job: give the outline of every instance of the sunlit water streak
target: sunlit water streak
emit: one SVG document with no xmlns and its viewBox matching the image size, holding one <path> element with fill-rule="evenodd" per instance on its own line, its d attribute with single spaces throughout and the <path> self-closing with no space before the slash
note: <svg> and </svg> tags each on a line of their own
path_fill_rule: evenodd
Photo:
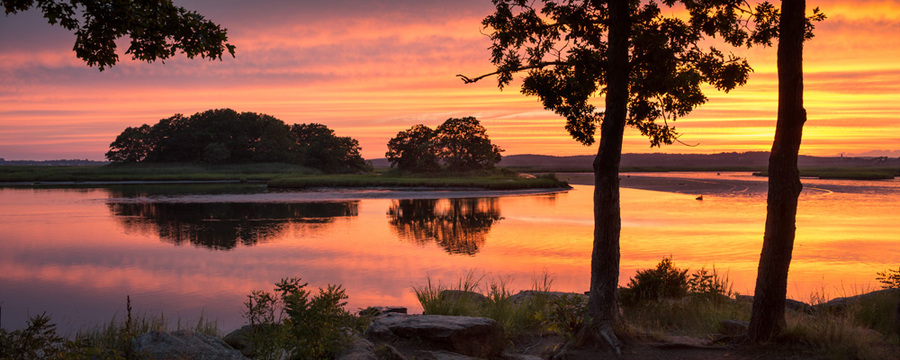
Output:
<svg viewBox="0 0 900 360">
<path fill-rule="evenodd" d="M 269 289 L 282 277 L 299 276 L 315 287 L 342 283 L 349 296 L 349 310 L 372 305 L 403 305 L 421 311 L 410 286 L 424 283 L 426 277 L 447 283 L 457 280 L 468 269 L 476 269 L 491 278 L 505 278 L 513 289 L 525 289 L 545 271 L 553 277 L 553 288 L 562 291 L 587 291 L 592 237 L 592 186 L 578 186 L 565 193 L 458 199 L 427 199 L 447 196 L 445 192 L 388 193 L 383 191 L 340 194 L 339 198 L 298 193 L 275 193 L 251 187 L 196 188 L 186 195 L 170 188 L 0 189 L 0 302 L 3 328 L 21 328 L 28 316 L 47 311 L 66 332 L 123 316 L 126 294 L 131 296 L 135 310 L 194 322 L 202 312 L 226 331 L 242 325 L 242 303 L 250 290 Z M 897 267 L 900 256 L 898 182 L 853 182 L 806 180 L 807 189 L 821 188 L 829 191 L 808 191 L 801 197 L 797 235 L 788 288 L 790 297 L 806 301 L 814 294 L 834 297 L 876 289 L 875 272 Z M 622 189 L 623 232 L 620 284 L 624 285 L 636 270 L 654 266 L 662 257 L 672 255 L 677 266 L 695 269 L 704 266 L 726 271 L 738 293 L 752 294 L 765 219 L 765 196 L 757 194 L 706 195 L 700 202 L 693 195 L 630 189 Z M 677 174 L 702 181 L 709 174 Z M 722 174 L 753 181 L 747 174 Z"/>
</svg>

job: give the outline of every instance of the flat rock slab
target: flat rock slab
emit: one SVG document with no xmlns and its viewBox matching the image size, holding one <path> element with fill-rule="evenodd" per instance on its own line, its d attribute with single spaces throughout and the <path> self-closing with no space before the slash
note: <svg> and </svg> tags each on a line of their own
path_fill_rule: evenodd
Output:
<svg viewBox="0 0 900 360">
<path fill-rule="evenodd" d="M 368 336 L 381 339 L 400 339 L 421 341 L 423 346 L 427 346 L 468 356 L 480 358 L 491 358 L 500 357 L 504 344 L 502 328 L 494 319 L 475 317 L 433 315 L 396 315 L 378 318 L 372 323 L 367 331 Z"/>
<path fill-rule="evenodd" d="M 217 337 L 195 332 L 181 330 L 172 332 L 152 331 L 139 336 L 132 342 L 132 350 L 154 360 L 167 360 L 171 359 L 188 360 L 248 360 L 245 356 L 238 351 L 232 348 L 221 339 Z"/>
</svg>

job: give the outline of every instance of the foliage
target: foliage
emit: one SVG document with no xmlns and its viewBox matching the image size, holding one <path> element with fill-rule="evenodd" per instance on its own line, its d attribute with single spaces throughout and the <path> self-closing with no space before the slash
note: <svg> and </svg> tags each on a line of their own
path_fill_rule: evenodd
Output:
<svg viewBox="0 0 900 360">
<path fill-rule="evenodd" d="M 674 266 L 671 257 L 665 257 L 660 261 L 655 269 L 650 269 L 638 270 L 634 278 L 630 279 L 629 283 L 624 291 L 620 290 L 620 302 L 627 304 L 641 303 L 649 301 L 658 301 L 664 298 L 679 298 L 687 295 L 689 287 L 688 276 L 687 277 L 688 269 L 680 269 Z"/>
<path fill-rule="evenodd" d="M 438 158 L 432 143 L 435 133 L 432 129 L 422 124 L 417 124 L 406 130 L 399 132 L 396 137 L 390 139 L 387 145 L 389 150 L 386 154 L 386 158 L 390 161 L 392 166 L 402 171 L 415 172 L 433 172 L 439 170 Z"/>
<path fill-rule="evenodd" d="M 450 118 L 436 128 L 433 145 L 441 164 L 445 169 L 456 172 L 493 168 L 501 159 L 501 149 L 497 146 L 492 144 L 487 136 L 486 131 L 474 117 L 466 117 L 462 118 Z"/>
<path fill-rule="evenodd" d="M 392 166 L 402 171 L 415 172 L 434 172 L 440 170 L 452 171 L 457 173 L 467 171 L 491 169 L 500 161 L 502 149 L 492 144 L 484 128 L 476 118 L 472 117 L 448 119 L 434 130 L 424 125 L 420 124 L 400 132 L 387 143 L 389 151 L 385 154 Z"/>
<path fill-rule="evenodd" d="M 8 15 L 35 8 L 40 10 L 50 24 L 57 25 L 74 32 L 76 37 L 74 50 L 77 57 L 84 60 L 89 66 L 97 66 L 101 71 L 115 64 L 119 59 L 116 52 L 118 39 L 126 36 L 130 37 L 129 46 L 125 53 L 131 55 L 133 59 L 149 62 L 168 59 L 180 51 L 190 58 L 199 57 L 219 60 L 226 52 L 233 56 L 235 47 L 227 42 L 227 30 L 208 20 L 198 13 L 174 5 L 172 1 L 142 0 L 116 1 L 84 0 L 1 0 L 0 4 Z"/>
<path fill-rule="evenodd" d="M 638 270 L 634 278 L 630 279 L 629 283 L 626 288 L 619 288 L 619 302 L 627 306 L 652 302 L 659 302 L 664 299 L 679 299 L 689 295 L 709 301 L 717 302 L 729 299 L 733 296 L 732 285 L 727 275 L 720 275 L 714 266 L 711 271 L 703 267 L 689 274 L 689 269 L 680 269 L 674 265 L 671 257 L 664 257 L 654 269 Z"/>
<path fill-rule="evenodd" d="M 732 298 L 734 294 L 732 290 L 732 285 L 727 275 L 720 275 L 714 266 L 711 271 L 702 267 L 691 274 L 688 280 L 688 293 L 700 295 L 715 301 Z"/>
<path fill-rule="evenodd" d="M 110 149 L 106 154 L 107 159 L 114 163 L 172 163 L 201 162 L 209 164 L 230 164 L 279 162 L 301 165 L 329 172 L 354 172 L 371 171 L 370 167 L 360 154 L 360 147 L 356 139 L 336 136 L 332 130 L 321 124 L 296 124 L 290 126 L 272 116 L 248 112 L 240 113 L 230 109 L 217 109 L 194 114 L 188 117 L 179 114 L 160 120 L 157 124 L 126 128 L 110 145 Z"/>
<path fill-rule="evenodd" d="M 132 350 L 132 342 L 135 337 L 153 330 L 166 331 L 170 329 L 170 325 L 164 316 L 152 317 L 139 316 L 133 317 L 129 298 L 126 305 L 127 317 L 125 321 L 112 320 L 107 325 L 93 329 L 79 331 L 69 340 L 57 334 L 56 326 L 46 314 L 37 315 L 29 319 L 24 329 L 10 332 L 0 328 L 0 359 L 7 360 L 58 359 L 98 359 L 109 360 L 142 359 L 142 354 L 135 354 Z M 214 336 L 219 336 L 219 331 L 215 322 L 208 322 L 202 316 L 195 325 L 183 327 L 179 319 L 175 329 L 185 329 Z"/>
<path fill-rule="evenodd" d="M 298 156 L 300 164 L 328 172 L 348 172 L 371 171 L 371 167 L 365 161 L 360 154 L 361 148 L 356 140 L 349 137 L 336 137 L 334 131 L 321 124 L 294 124 L 291 128 L 291 133 L 299 147 Z"/>
<path fill-rule="evenodd" d="M 275 292 L 254 291 L 247 297 L 245 317 L 255 326 L 252 338 L 259 358 L 279 358 L 283 349 L 291 359 L 316 359 L 333 358 L 340 349 L 350 341 L 350 332 L 363 325 L 360 320 L 345 310 L 347 296 L 339 285 L 330 285 L 314 294 L 306 289 L 307 283 L 302 283 L 300 278 L 295 277 L 281 280 L 275 287 Z"/>
<path fill-rule="evenodd" d="M 900 267 L 896 270 L 892 269 L 885 270 L 884 272 L 878 272 L 876 279 L 882 284 L 882 288 L 887 289 L 893 288 L 896 289 L 900 289 Z"/>
<path fill-rule="evenodd" d="M 777 10 L 767 2 L 752 8 L 743 1 L 682 1 L 690 17 L 686 19 L 668 15 L 658 1 L 642 2 L 630 1 L 628 6 L 631 20 L 627 74 L 630 87 L 627 100 L 628 123 L 650 138 L 651 145 L 671 144 L 679 136 L 670 122 L 686 115 L 707 100 L 701 89 L 702 82 L 712 85 L 719 90 L 728 91 L 746 83 L 751 69 L 744 58 L 726 54 L 714 47 L 703 49 L 700 45 L 706 37 L 718 37 L 730 46 L 768 45 L 777 33 Z M 552 1 L 528 2 L 517 0 L 496 0 L 496 12 L 482 21 L 493 41 L 491 60 L 498 71 L 475 78 L 462 77 L 465 82 L 474 82 L 491 75 L 496 75 L 501 88 L 511 83 L 514 73 L 527 72 L 521 88 L 523 94 L 540 98 L 545 108 L 566 118 L 565 128 L 575 140 L 587 145 L 593 143 L 596 128 L 605 114 L 591 103 L 596 95 L 606 93 L 609 44 L 610 12 L 605 2 L 581 1 Z M 664 1 L 665 8 L 673 8 L 676 1 Z"/>
<path fill-rule="evenodd" d="M 56 333 L 55 324 L 50 323 L 50 317 L 44 314 L 34 316 L 28 320 L 26 328 L 7 333 L 4 329 L 0 329 L 0 359 L 18 360 L 35 359 L 45 356 L 50 357 L 57 357 L 65 353 L 66 341 Z"/>
</svg>

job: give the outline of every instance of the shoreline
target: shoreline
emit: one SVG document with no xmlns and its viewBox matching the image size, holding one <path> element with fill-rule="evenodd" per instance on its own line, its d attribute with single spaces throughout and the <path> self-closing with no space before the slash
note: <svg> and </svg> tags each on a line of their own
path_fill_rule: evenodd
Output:
<svg viewBox="0 0 900 360">
<path fill-rule="evenodd" d="M 695 195 L 730 196 L 766 196 L 768 189 L 768 178 L 764 177 L 741 179 L 737 179 L 727 176 L 737 174 L 733 172 L 714 173 L 710 171 L 701 177 L 693 177 L 688 174 L 701 174 L 696 172 L 682 173 L 632 173 L 622 172 L 620 176 L 620 187 L 625 188 Z M 887 192 L 898 192 L 897 187 L 878 184 L 894 184 L 898 180 L 828 180 L 800 178 L 804 186 L 803 193 L 836 193 L 869 194 L 874 191 Z M 594 185 L 593 173 L 557 173 L 556 177 L 573 185 Z"/>
</svg>

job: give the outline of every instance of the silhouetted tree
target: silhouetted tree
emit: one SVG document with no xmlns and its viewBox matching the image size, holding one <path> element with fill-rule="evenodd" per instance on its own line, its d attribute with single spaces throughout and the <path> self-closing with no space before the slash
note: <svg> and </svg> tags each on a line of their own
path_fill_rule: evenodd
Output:
<svg viewBox="0 0 900 360">
<path fill-rule="evenodd" d="M 439 161 L 445 169 L 455 172 L 488 169 L 493 168 L 501 159 L 501 149 L 490 141 L 485 129 L 475 117 L 466 117 L 462 118 L 449 118 L 436 129 L 432 142 Z"/>
<path fill-rule="evenodd" d="M 593 144 L 596 127 L 600 124 L 601 139 L 594 163 L 594 238 L 588 308 L 592 326 L 583 336 L 598 336 L 618 351 L 621 346 L 612 329 L 618 313 L 616 299 L 619 269 L 619 239 L 621 227 L 618 174 L 625 125 L 633 126 L 650 139 L 651 146 L 674 143 L 678 136 L 670 122 L 686 115 L 707 100 L 701 90 L 701 83 L 711 84 L 719 90 L 727 91 L 746 83 L 751 69 L 744 59 L 732 55 L 726 56 L 716 48 L 703 49 L 699 45 L 710 37 L 719 37 L 727 44 L 735 46 L 770 43 L 773 33 L 772 29 L 774 8 L 768 2 L 752 8 L 742 0 L 686 0 L 678 2 L 686 11 L 685 19 L 666 14 L 656 1 L 617 0 L 603 1 L 554 1 L 494 0 L 496 12 L 482 20 L 493 41 L 491 59 L 497 71 L 473 78 L 460 75 L 467 84 L 496 74 L 500 89 L 511 83 L 514 73 L 527 72 L 520 90 L 527 95 L 538 96 L 546 108 L 566 118 L 565 127 L 574 139 L 586 145 Z M 605 95 L 605 106 L 601 112 L 592 102 L 598 94 Z M 662 2 L 668 8 L 676 6 L 676 0 Z"/>
<path fill-rule="evenodd" d="M 154 147 L 151 135 L 151 127 L 145 124 L 139 127 L 128 127 L 122 132 L 110 146 L 110 150 L 104 155 L 109 161 L 119 163 L 130 163 L 143 161 Z"/>
<path fill-rule="evenodd" d="M 778 96 L 778 109 L 775 136 L 768 164 L 768 181 L 767 214 L 764 241 L 760 258 L 751 318 L 748 335 L 753 342 L 767 341 L 781 332 L 785 325 L 785 307 L 788 272 L 791 259 L 796 227 L 796 216 L 799 196 L 802 190 L 797 164 L 803 126 L 807 118 L 803 103 L 803 67 L 802 52 L 804 40 L 812 37 L 812 27 L 805 14 L 805 0 L 782 1 L 780 20 L 777 62 L 779 87 Z M 817 21 L 825 19 L 816 7 L 812 19 Z"/>
<path fill-rule="evenodd" d="M 334 131 L 321 124 L 311 123 L 313 124 L 296 124 L 291 127 L 291 132 L 298 145 L 300 162 L 301 164 L 331 172 L 352 172 L 367 171 L 368 167 L 367 163 L 360 155 L 361 148 L 356 140 L 349 137 L 336 137 Z"/>
<path fill-rule="evenodd" d="M 387 145 L 389 150 L 385 155 L 387 159 L 391 162 L 391 166 L 403 171 L 418 172 L 431 172 L 439 169 L 436 152 L 432 143 L 435 133 L 432 129 L 422 124 L 417 124 L 406 130 L 399 132 L 396 137 L 390 139 Z"/>
<path fill-rule="evenodd" d="M 114 163 L 140 162 L 172 163 L 185 162 L 204 162 L 213 164 L 259 162 L 287 162 L 319 169 L 328 172 L 352 172 L 365 171 L 370 168 L 360 154 L 360 147 L 355 139 L 335 136 L 334 132 L 322 124 L 297 124 L 290 126 L 272 116 L 249 112 L 239 113 L 230 109 L 216 109 L 194 114 L 189 117 L 178 114 L 161 120 L 152 126 L 146 125 L 135 128 L 127 128 L 110 146 L 110 150 L 105 156 Z"/>
<path fill-rule="evenodd" d="M 74 32 L 76 36 L 74 48 L 77 57 L 84 60 L 89 66 L 97 66 L 102 71 L 118 62 L 117 40 L 128 35 L 130 39 L 129 46 L 125 53 L 131 55 L 133 59 L 149 62 L 168 59 L 180 51 L 190 58 L 199 57 L 219 60 L 226 51 L 233 56 L 235 47 L 227 42 L 227 30 L 208 20 L 198 13 L 174 5 L 171 0 L 136 0 L 114 1 L 92 0 L 0 0 L 6 14 L 13 14 L 34 8 L 41 11 L 50 24 L 57 25 Z"/>
</svg>

